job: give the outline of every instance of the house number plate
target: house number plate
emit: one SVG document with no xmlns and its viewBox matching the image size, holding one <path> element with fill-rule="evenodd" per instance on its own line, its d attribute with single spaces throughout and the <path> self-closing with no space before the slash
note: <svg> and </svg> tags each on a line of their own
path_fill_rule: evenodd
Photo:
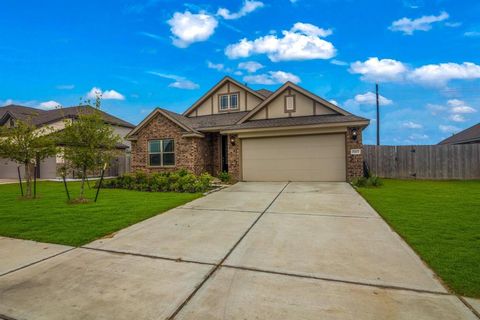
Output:
<svg viewBox="0 0 480 320">
<path fill-rule="evenodd" d="M 352 154 L 350 155 L 360 155 L 361 153 L 361 149 L 351 149 L 350 153 Z"/>
</svg>

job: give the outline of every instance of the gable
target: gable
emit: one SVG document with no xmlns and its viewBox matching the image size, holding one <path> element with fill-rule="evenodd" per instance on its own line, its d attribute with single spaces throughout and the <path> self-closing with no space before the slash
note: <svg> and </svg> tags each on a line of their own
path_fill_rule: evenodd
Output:
<svg viewBox="0 0 480 320">
<path fill-rule="evenodd" d="M 296 117 L 305 116 L 326 115 L 339 114 L 338 112 L 296 90 L 292 88 L 286 88 L 266 104 L 251 117 L 250 120 L 271 119 L 277 118 Z M 293 102 L 293 108 L 288 110 L 286 106 L 287 102 L 291 108 Z M 286 99 L 290 99 L 288 103 Z"/>
<path fill-rule="evenodd" d="M 262 95 L 234 80 L 228 77 L 226 77 L 216 85 L 202 97 L 190 108 L 183 114 L 186 116 L 191 117 L 203 116 L 224 113 L 227 111 L 219 111 L 219 104 L 220 96 L 226 94 L 238 94 L 238 102 L 239 108 L 235 110 L 231 110 L 226 112 L 241 112 L 253 110 L 257 106 L 265 99 Z"/>
<path fill-rule="evenodd" d="M 310 92 L 291 82 L 286 82 L 283 86 L 278 89 L 261 103 L 245 115 L 237 124 L 241 124 L 248 120 L 252 120 L 299 117 L 310 116 L 333 115 L 339 115 L 346 116 L 351 114 L 345 110 Z"/>
<path fill-rule="evenodd" d="M 186 123 L 182 122 L 179 118 L 183 118 L 183 120 L 187 120 L 183 116 L 164 110 L 160 108 L 157 108 L 153 111 L 139 124 L 127 135 L 126 139 L 131 140 L 135 140 L 137 136 L 141 135 L 145 132 L 147 132 L 158 126 L 158 123 L 167 124 L 168 128 L 174 129 L 175 132 L 180 131 L 185 135 L 200 136 L 204 135 L 197 131 L 192 128 Z"/>
</svg>

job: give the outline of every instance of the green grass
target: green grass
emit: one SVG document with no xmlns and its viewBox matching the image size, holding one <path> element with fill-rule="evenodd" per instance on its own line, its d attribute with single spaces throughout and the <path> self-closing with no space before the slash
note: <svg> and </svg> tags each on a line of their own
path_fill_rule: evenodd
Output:
<svg viewBox="0 0 480 320">
<path fill-rule="evenodd" d="M 202 194 L 176 193 L 153 193 L 113 189 L 102 189 L 97 203 L 77 204 L 68 204 L 65 191 L 62 183 L 54 182 L 39 182 L 37 188 L 38 199 L 32 200 L 25 200 L 19 199 L 19 189 L 18 184 L 10 184 L 0 185 L 0 235 L 2 236 L 75 246 L 79 246 L 185 203 L 198 198 Z M 69 190 L 73 197 L 78 195 L 80 183 L 70 181 Z M 87 190 L 86 195 L 93 200 L 95 194 L 95 189 Z"/>
<path fill-rule="evenodd" d="M 359 191 L 366 199 L 379 213 L 416 251 L 423 259 L 443 280 L 452 290 L 459 294 L 474 297 L 480 297 L 480 181 L 428 181 L 394 180 L 386 179 L 383 186 L 379 188 L 359 188 Z"/>
</svg>

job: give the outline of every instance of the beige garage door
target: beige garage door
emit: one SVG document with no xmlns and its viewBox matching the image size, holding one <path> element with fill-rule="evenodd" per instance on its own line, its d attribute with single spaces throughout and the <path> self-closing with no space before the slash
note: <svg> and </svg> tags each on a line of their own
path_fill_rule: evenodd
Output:
<svg viewBox="0 0 480 320">
<path fill-rule="evenodd" d="M 242 140 L 242 162 L 243 180 L 248 181 L 346 181 L 345 134 L 325 134 L 323 135 L 293 136 L 285 137 L 254 138 Z"/>
</svg>

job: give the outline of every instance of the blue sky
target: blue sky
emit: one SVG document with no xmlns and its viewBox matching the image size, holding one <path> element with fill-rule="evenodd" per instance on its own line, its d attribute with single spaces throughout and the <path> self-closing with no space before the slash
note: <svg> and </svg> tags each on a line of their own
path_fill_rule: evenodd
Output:
<svg viewBox="0 0 480 320">
<path fill-rule="evenodd" d="M 378 1 L 308 0 L 266 0 L 194 1 L 186 2 L 162 0 L 124 1 L 1 1 L 0 8 L 0 104 L 15 103 L 44 108 L 50 108 L 58 104 L 69 106 L 101 90 L 104 98 L 103 107 L 106 111 L 137 124 L 155 107 L 159 106 L 181 113 L 226 74 L 254 88 L 276 89 L 284 80 L 290 80 L 352 112 L 373 119 L 364 137 L 366 143 L 375 143 L 374 83 L 379 82 L 382 106 L 381 125 L 382 144 L 427 144 L 434 143 L 480 121 L 480 1 L 418 0 Z"/>
</svg>

